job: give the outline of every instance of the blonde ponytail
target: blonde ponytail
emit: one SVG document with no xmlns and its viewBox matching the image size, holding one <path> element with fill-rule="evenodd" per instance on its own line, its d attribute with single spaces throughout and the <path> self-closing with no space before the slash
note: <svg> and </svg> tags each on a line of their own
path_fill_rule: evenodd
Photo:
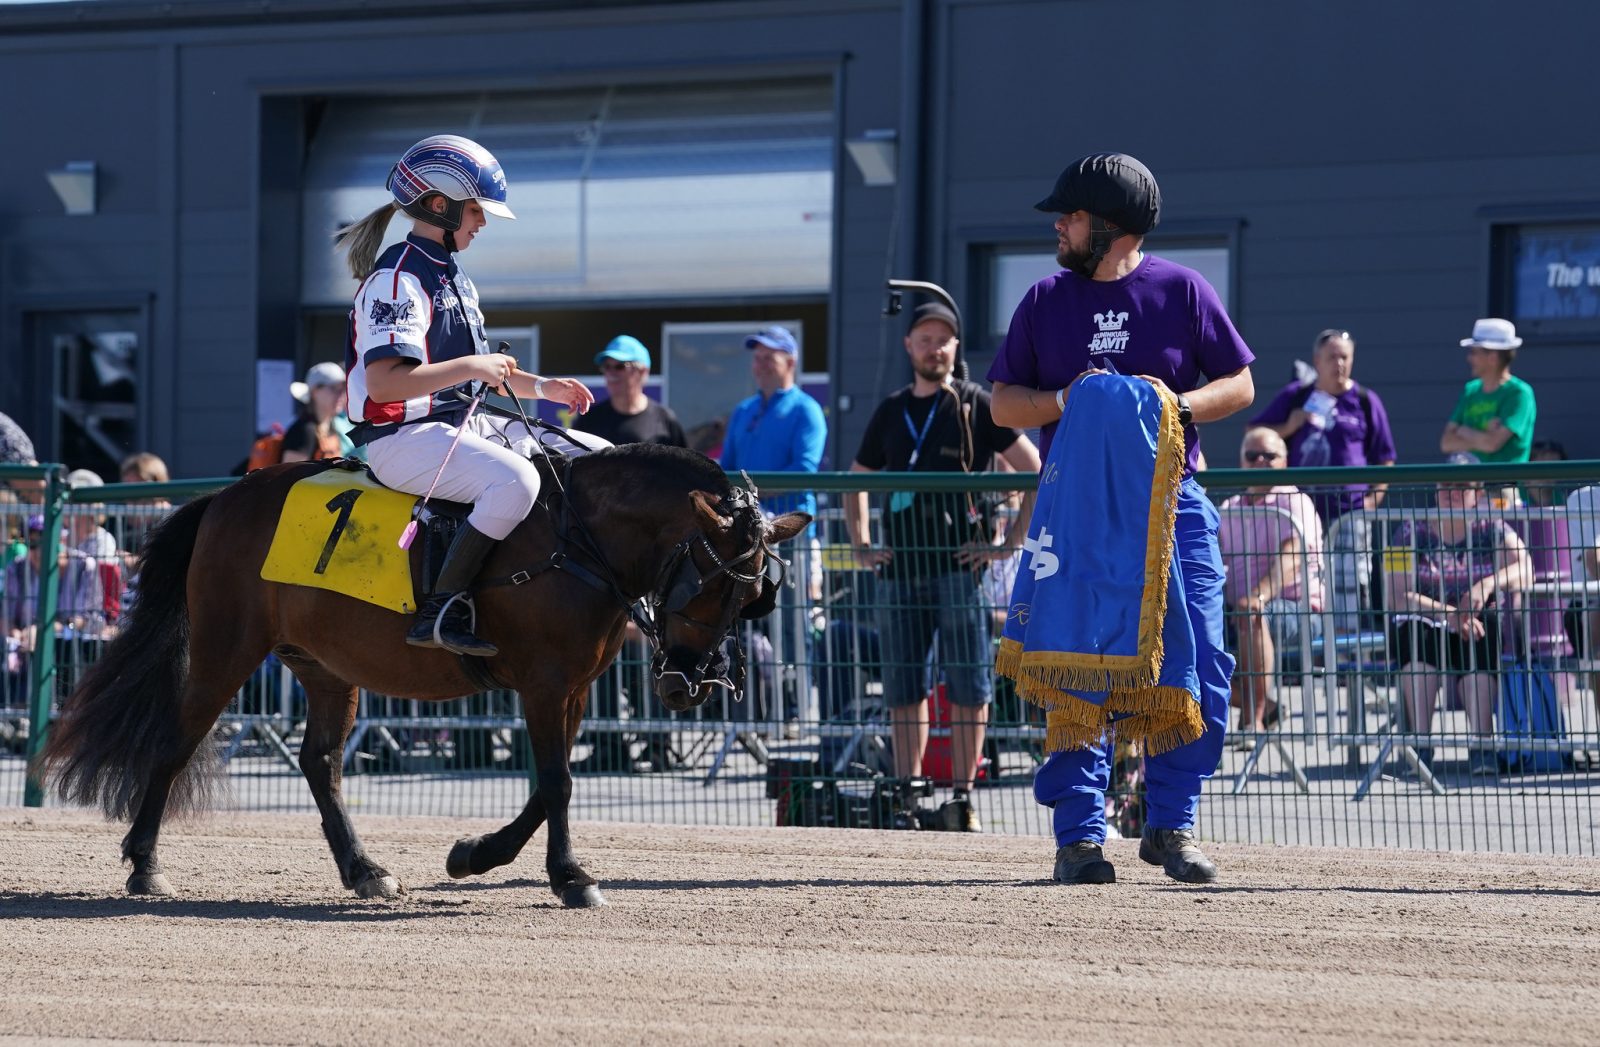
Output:
<svg viewBox="0 0 1600 1047">
<path fill-rule="evenodd" d="M 357 281 L 364 280 L 372 271 L 389 223 L 398 209 L 398 205 L 392 201 L 373 211 L 361 220 L 342 227 L 334 234 L 335 248 L 345 250 L 351 273 Z"/>
</svg>

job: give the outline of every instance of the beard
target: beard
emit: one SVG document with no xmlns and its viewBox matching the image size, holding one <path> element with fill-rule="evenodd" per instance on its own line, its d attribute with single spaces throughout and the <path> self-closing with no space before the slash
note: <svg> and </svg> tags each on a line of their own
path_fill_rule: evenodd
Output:
<svg viewBox="0 0 1600 1047">
<path fill-rule="evenodd" d="M 914 370 L 917 375 L 926 381 L 942 385 L 953 371 L 953 361 L 941 364 L 937 363 L 915 365 Z"/>
<path fill-rule="evenodd" d="M 1081 273 L 1092 257 L 1092 250 L 1088 247 L 1076 248 L 1070 246 L 1057 252 L 1056 259 L 1058 263 L 1062 268 Z"/>
</svg>

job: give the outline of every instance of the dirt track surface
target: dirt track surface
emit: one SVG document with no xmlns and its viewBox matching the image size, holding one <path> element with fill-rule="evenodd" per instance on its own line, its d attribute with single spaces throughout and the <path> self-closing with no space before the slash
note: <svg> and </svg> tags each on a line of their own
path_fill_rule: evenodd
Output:
<svg viewBox="0 0 1600 1047">
<path fill-rule="evenodd" d="M 1177 885 L 1137 859 L 1132 842 L 1109 846 L 1121 883 L 1076 889 L 1049 884 L 1050 845 L 1038 839 L 825 830 L 751 830 L 579 825 L 579 856 L 602 882 L 610 908 L 564 912 L 544 885 L 542 831 L 517 863 L 470 881 L 450 881 L 442 866 L 452 841 L 494 826 L 429 819 L 362 819 L 367 847 L 410 891 L 399 902 L 359 901 L 341 888 L 314 818 L 235 815 L 167 829 L 161 854 L 178 899 L 127 899 L 117 850 L 122 830 L 77 812 L 3 810 L 0 820 L 0 1039 L 373 1044 L 440 1043 L 959 1043 L 1516 1042 L 1594 1044 L 1600 1007 L 1600 866 L 1597 860 L 1211 847 L 1225 878 L 1208 889 Z"/>
</svg>

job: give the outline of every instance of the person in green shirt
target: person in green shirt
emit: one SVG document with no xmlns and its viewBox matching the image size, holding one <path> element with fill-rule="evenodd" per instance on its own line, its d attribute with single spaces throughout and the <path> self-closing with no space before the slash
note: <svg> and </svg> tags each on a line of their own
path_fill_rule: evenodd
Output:
<svg viewBox="0 0 1600 1047">
<path fill-rule="evenodd" d="M 1471 338 L 1461 340 L 1473 377 L 1467 384 L 1443 431 L 1439 447 L 1446 453 L 1470 452 L 1486 463 L 1518 463 L 1528 461 L 1537 411 L 1534 393 L 1528 383 L 1510 374 L 1517 348 L 1523 343 L 1511 322 L 1496 317 L 1476 320 Z"/>
</svg>

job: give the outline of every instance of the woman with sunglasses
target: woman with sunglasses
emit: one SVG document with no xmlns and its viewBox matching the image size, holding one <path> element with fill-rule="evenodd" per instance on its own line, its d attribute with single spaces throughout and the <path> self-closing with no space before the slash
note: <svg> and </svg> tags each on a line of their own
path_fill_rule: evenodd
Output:
<svg viewBox="0 0 1600 1047">
<path fill-rule="evenodd" d="M 1314 640 L 1321 635 L 1321 612 L 1324 608 L 1323 527 L 1310 498 L 1293 485 L 1272 482 L 1273 471 L 1287 468 L 1287 450 L 1281 437 L 1267 426 L 1248 429 L 1241 444 L 1241 467 L 1261 471 L 1263 481 L 1226 500 L 1219 509 L 1218 541 L 1225 567 L 1226 638 L 1238 661 L 1232 680 L 1232 704 L 1240 710 L 1239 731 L 1249 733 L 1275 727 L 1280 718 L 1279 704 L 1272 695 L 1280 651 L 1296 649 L 1305 637 Z M 1254 748 L 1254 738 L 1240 737 L 1239 747 Z"/>
</svg>

